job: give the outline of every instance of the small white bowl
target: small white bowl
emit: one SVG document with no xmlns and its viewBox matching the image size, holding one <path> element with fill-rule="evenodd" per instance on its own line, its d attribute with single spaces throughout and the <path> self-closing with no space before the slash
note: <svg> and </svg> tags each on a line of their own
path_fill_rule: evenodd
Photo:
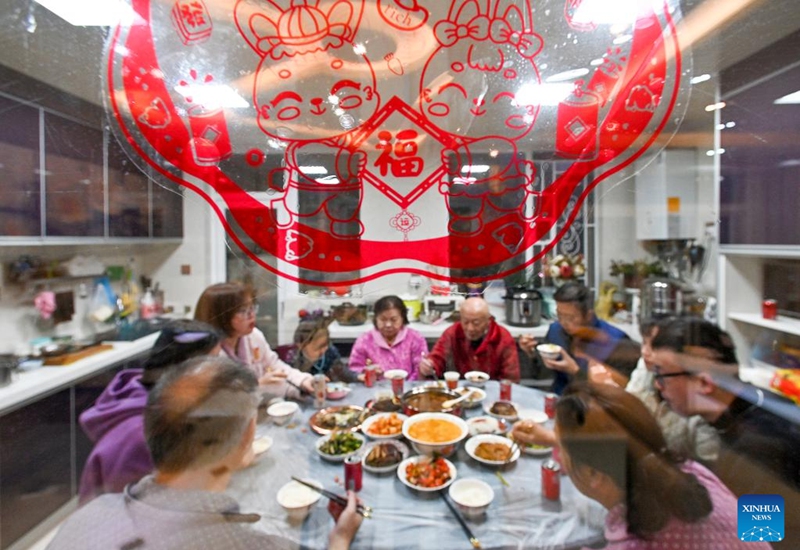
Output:
<svg viewBox="0 0 800 550">
<path fill-rule="evenodd" d="M 540 356 L 546 359 L 550 359 L 554 360 L 559 358 L 563 352 L 563 348 L 557 344 L 546 343 L 537 345 L 536 349 Z"/>
<path fill-rule="evenodd" d="M 269 436 L 265 435 L 255 439 L 253 442 L 252 447 L 255 457 L 257 458 L 266 453 L 270 449 L 273 444 L 273 439 Z"/>
<path fill-rule="evenodd" d="M 443 459 L 447 465 L 450 473 L 450 478 L 443 484 L 436 487 L 421 487 L 410 482 L 407 477 L 406 469 L 409 464 L 416 464 L 423 460 L 428 461 L 431 457 L 421 456 L 416 456 L 405 459 L 397 467 L 397 475 L 401 482 L 408 487 L 421 492 L 434 492 L 445 488 L 451 485 L 456 480 L 457 472 L 455 465 L 447 459 Z"/>
<path fill-rule="evenodd" d="M 320 493 L 301 484 L 293 480 L 281 487 L 277 494 L 277 501 L 286 511 L 289 517 L 290 521 L 295 522 L 303 521 L 307 517 L 311 510 L 320 499 Z M 322 488 L 322 484 L 316 481 L 306 479 L 305 481 Z"/>
<path fill-rule="evenodd" d="M 380 440 L 400 438 L 403 434 L 402 429 L 402 425 L 409 416 L 398 413 L 379 413 L 367 418 L 361 425 L 362 431 L 368 438 Z M 391 417 L 392 415 L 398 418 L 401 423 L 400 429 L 396 433 L 389 435 L 374 434 L 369 431 L 372 425 L 379 420 Z"/>
<path fill-rule="evenodd" d="M 481 388 L 485 386 L 485 384 L 490 378 L 489 374 L 479 371 L 470 371 L 464 374 L 464 379 L 470 384 L 477 387 Z"/>
<path fill-rule="evenodd" d="M 284 425 L 288 423 L 299 409 L 299 405 L 297 403 L 290 401 L 280 401 L 282 402 L 275 403 L 267 408 L 267 413 L 276 425 Z"/>
<path fill-rule="evenodd" d="M 473 436 L 484 434 L 501 434 L 506 432 L 510 425 L 504 420 L 489 416 L 480 416 L 471 418 L 467 421 L 470 431 L 470 435 Z"/>
<path fill-rule="evenodd" d="M 465 516 L 473 518 L 485 514 L 494 498 L 494 492 L 491 486 L 487 482 L 472 478 L 464 478 L 456 480 L 448 489 L 450 498 L 454 501 L 459 509 Z"/>
<path fill-rule="evenodd" d="M 339 400 L 344 398 L 351 392 L 351 388 L 347 384 L 339 382 L 332 382 L 327 384 L 326 389 L 326 398 L 330 400 Z"/>
<path fill-rule="evenodd" d="M 316 451 L 322 458 L 332 462 L 343 462 L 347 457 L 356 454 L 363 449 L 366 440 L 361 434 L 350 432 L 335 432 L 322 437 L 318 439 L 315 445 Z M 336 435 L 344 435 L 351 436 L 360 441 L 360 445 L 353 451 L 340 454 L 330 454 L 322 451 L 321 447 Z"/>
</svg>

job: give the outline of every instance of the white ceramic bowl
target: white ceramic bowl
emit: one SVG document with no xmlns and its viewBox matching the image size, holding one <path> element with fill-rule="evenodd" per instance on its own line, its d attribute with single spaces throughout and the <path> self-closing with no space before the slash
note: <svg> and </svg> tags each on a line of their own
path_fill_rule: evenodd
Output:
<svg viewBox="0 0 800 550">
<path fill-rule="evenodd" d="M 265 435 L 254 439 L 252 446 L 253 452 L 256 459 L 262 456 L 270 449 L 274 442 L 272 437 Z"/>
<path fill-rule="evenodd" d="M 351 388 L 347 384 L 339 382 L 332 382 L 327 384 L 326 389 L 326 398 L 330 400 L 339 400 L 344 398 L 351 392 Z"/>
<path fill-rule="evenodd" d="M 465 450 L 470 457 L 481 463 L 489 465 L 500 466 L 514 462 L 520 457 L 520 451 L 519 446 L 514 447 L 513 453 L 508 459 L 500 460 L 490 460 L 477 456 L 475 452 L 478 446 L 482 443 L 488 443 L 501 444 L 505 446 L 510 450 L 514 442 L 507 437 L 491 434 L 483 434 L 472 437 L 465 443 Z"/>
<path fill-rule="evenodd" d="M 406 415 L 398 413 L 378 413 L 366 419 L 361 425 L 362 432 L 368 437 L 372 439 L 382 440 L 389 439 L 395 439 L 401 437 L 403 434 L 402 429 L 402 425 L 408 417 Z M 394 415 L 402 423 L 396 433 L 385 435 L 371 433 L 370 430 L 373 425 L 380 420 L 386 419 Z"/>
<path fill-rule="evenodd" d="M 454 415 L 447 413 L 419 413 L 408 418 L 404 421 L 402 433 L 405 438 L 411 442 L 414 449 L 421 454 L 429 456 L 435 454 L 442 456 L 449 456 L 456 451 L 460 442 L 468 435 L 469 431 L 467 423 L 462 419 Z M 412 427 L 420 422 L 435 419 L 452 423 L 459 428 L 459 435 L 452 439 L 437 443 L 432 443 L 426 440 L 421 440 L 411 436 L 409 432 Z"/>
<path fill-rule="evenodd" d="M 339 432 L 335 433 L 329 434 L 318 439 L 315 446 L 317 453 L 323 458 L 332 462 L 342 462 L 349 456 L 356 454 L 364 447 L 365 439 L 361 434 L 350 432 Z M 352 436 L 361 442 L 358 448 L 353 451 L 340 454 L 329 454 L 321 450 L 321 447 L 336 435 L 343 435 Z"/>
<path fill-rule="evenodd" d="M 474 417 L 467 420 L 471 436 L 474 436 L 482 434 L 501 434 L 506 432 L 510 425 L 504 420 L 489 416 L 480 416 L 478 417 Z"/>
<path fill-rule="evenodd" d="M 447 459 L 443 459 L 447 465 L 450 472 L 450 478 L 442 485 L 435 487 L 421 487 L 410 482 L 407 476 L 406 469 L 409 464 L 416 464 L 423 460 L 426 461 L 430 460 L 430 457 L 422 456 L 414 456 L 402 461 L 397 467 L 397 476 L 403 484 L 415 490 L 422 492 L 434 492 L 445 488 L 451 485 L 456 480 L 457 472 L 455 465 Z"/>
<path fill-rule="evenodd" d="M 270 405 L 267 409 L 267 414 L 271 417 L 273 422 L 278 425 L 284 425 L 288 423 L 299 409 L 299 405 L 297 403 L 290 401 L 283 401 Z"/>
<path fill-rule="evenodd" d="M 317 492 L 293 480 L 286 484 L 278 491 L 277 496 L 278 503 L 282 506 L 289 516 L 290 521 L 299 522 L 305 519 L 319 500 L 321 495 Z M 322 484 L 313 480 L 305 480 L 314 485 L 322 488 Z"/>
<path fill-rule="evenodd" d="M 487 482 L 472 478 L 464 478 L 456 480 L 448 489 L 450 498 L 454 501 L 461 512 L 468 517 L 477 517 L 485 514 L 494 498 L 494 492 L 491 486 Z"/>
<path fill-rule="evenodd" d="M 471 397 L 461 403 L 466 408 L 474 408 L 479 406 L 487 398 L 487 393 L 481 388 L 466 386 L 468 387 L 460 387 L 454 390 L 462 396 L 468 392 L 471 392 Z"/>
<path fill-rule="evenodd" d="M 489 374 L 479 371 L 470 371 L 464 374 L 464 379 L 470 384 L 474 386 L 482 388 L 489 379 L 490 378 Z"/>
<path fill-rule="evenodd" d="M 407 458 L 410 453 L 408 446 L 404 443 L 397 440 L 386 440 L 384 441 L 377 441 L 367 444 L 364 448 L 362 463 L 364 469 L 369 472 L 377 474 L 392 472 L 398 467 L 399 462 L 388 466 L 372 466 L 367 463 L 367 459 L 374 448 L 380 445 L 389 445 L 393 446 L 399 450 L 402 456 L 401 462 Z"/>
<path fill-rule="evenodd" d="M 554 360 L 561 356 L 563 350 L 560 345 L 555 344 L 547 343 L 537 345 L 536 349 L 540 356 L 547 359 L 552 359 Z"/>
<path fill-rule="evenodd" d="M 547 422 L 548 418 L 546 413 L 542 410 L 530 409 L 519 409 L 518 412 L 518 420 L 528 420 L 539 424 Z"/>
</svg>

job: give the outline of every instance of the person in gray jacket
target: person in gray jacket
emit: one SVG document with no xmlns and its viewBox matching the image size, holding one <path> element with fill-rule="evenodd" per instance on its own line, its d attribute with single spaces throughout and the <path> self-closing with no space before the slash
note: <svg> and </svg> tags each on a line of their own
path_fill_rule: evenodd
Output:
<svg viewBox="0 0 800 550">
<path fill-rule="evenodd" d="M 155 473 L 127 487 L 123 494 L 108 494 L 97 498 L 68 518 L 48 546 L 48 550 L 75 549 L 169 550 L 176 549 L 293 549 L 299 545 L 291 541 L 255 530 L 251 525 L 260 520 L 259 514 L 240 513 L 237 501 L 224 494 L 234 472 L 252 462 L 258 398 L 256 377 L 251 371 L 228 358 L 218 357 L 202 357 L 189 360 L 165 374 L 150 394 L 145 412 L 145 434 L 155 467 Z M 350 491 L 346 508 L 331 511 L 337 521 L 329 536 L 329 549 L 349 549 L 363 518 L 356 512 L 356 497 Z"/>
</svg>

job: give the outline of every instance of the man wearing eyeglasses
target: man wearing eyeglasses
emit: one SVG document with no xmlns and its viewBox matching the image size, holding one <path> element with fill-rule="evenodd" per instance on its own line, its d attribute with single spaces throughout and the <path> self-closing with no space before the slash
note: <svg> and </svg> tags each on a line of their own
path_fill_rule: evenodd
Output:
<svg viewBox="0 0 800 550">
<path fill-rule="evenodd" d="M 761 389 L 739 381 L 735 348 L 729 335 L 713 324 L 698 318 L 678 318 L 660 327 L 652 342 L 656 386 L 671 408 L 682 416 L 699 415 L 716 429 L 721 439 L 720 457 L 710 466 L 737 497 L 746 494 L 781 494 L 786 502 L 786 539 L 784 543 L 773 543 L 774 547 L 800 548 L 800 427 L 797 423 L 798 411 L 792 403 Z M 784 410 L 794 414 L 794 420 L 773 414 L 770 410 Z"/>
<path fill-rule="evenodd" d="M 554 295 L 557 321 L 551 324 L 544 341 L 561 347 L 563 351 L 557 358 L 540 357 L 545 366 L 555 372 L 552 391 L 560 395 L 571 380 L 587 378 L 589 362 L 607 363 L 627 376 L 633 371 L 640 355 L 638 347 L 623 331 L 604 321 L 599 319 L 594 315 L 591 291 L 581 283 L 571 282 L 561 286 Z M 533 355 L 537 342 L 532 336 L 524 335 L 519 339 L 519 346 L 530 355 Z"/>
</svg>

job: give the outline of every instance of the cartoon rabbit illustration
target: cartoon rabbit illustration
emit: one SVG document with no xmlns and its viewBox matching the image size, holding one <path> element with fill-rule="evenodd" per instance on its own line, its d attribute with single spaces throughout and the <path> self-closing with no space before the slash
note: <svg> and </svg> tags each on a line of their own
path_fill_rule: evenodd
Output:
<svg viewBox="0 0 800 550">
<path fill-rule="evenodd" d="M 286 147 L 284 173 L 273 174 L 267 186 L 279 196 L 270 203 L 279 214 L 278 225 L 288 228 L 302 217 L 327 217 L 330 233 L 339 237 L 360 235 L 364 228 L 358 218 L 361 199 L 360 173 L 366 163 L 366 156 L 355 148 L 348 148 L 348 134 L 372 116 L 380 106 L 380 97 L 376 89 L 375 73 L 369 59 L 352 44 L 363 10 L 364 0 L 339 0 L 331 5 L 320 0 L 293 0 L 285 10 L 275 0 L 264 0 L 256 6 L 251 1 L 239 0 L 235 8 L 236 24 L 241 34 L 261 59 L 256 73 L 253 91 L 259 129 L 273 139 L 271 143 Z M 311 211 L 300 212 L 295 194 L 299 191 L 308 194 Z M 321 173 L 319 159 L 333 165 L 333 173 Z"/>
<path fill-rule="evenodd" d="M 536 98 L 519 94 L 520 83 L 535 87 L 541 81 L 534 59 L 543 46 L 543 39 L 533 31 L 532 11 L 528 0 L 457 0 L 452 3 L 447 19 L 435 24 L 434 33 L 440 46 L 427 61 L 421 78 L 419 106 L 422 113 L 431 122 L 452 135 L 454 147 L 442 151 L 442 162 L 450 179 L 440 182 L 440 192 L 445 195 L 450 213 L 450 232 L 475 233 L 482 229 L 481 218 L 487 205 L 499 211 L 515 211 L 526 219 L 532 218 L 525 211 L 529 196 L 536 194 L 533 188 L 533 163 L 518 159 L 516 142 L 529 133 L 533 127 L 539 108 Z M 505 166 L 485 174 L 471 173 L 467 167 L 475 165 L 478 154 L 509 160 Z M 508 193 L 515 193 L 511 208 L 508 200 L 499 200 Z M 458 211 L 453 207 L 454 197 L 460 197 Z"/>
</svg>

